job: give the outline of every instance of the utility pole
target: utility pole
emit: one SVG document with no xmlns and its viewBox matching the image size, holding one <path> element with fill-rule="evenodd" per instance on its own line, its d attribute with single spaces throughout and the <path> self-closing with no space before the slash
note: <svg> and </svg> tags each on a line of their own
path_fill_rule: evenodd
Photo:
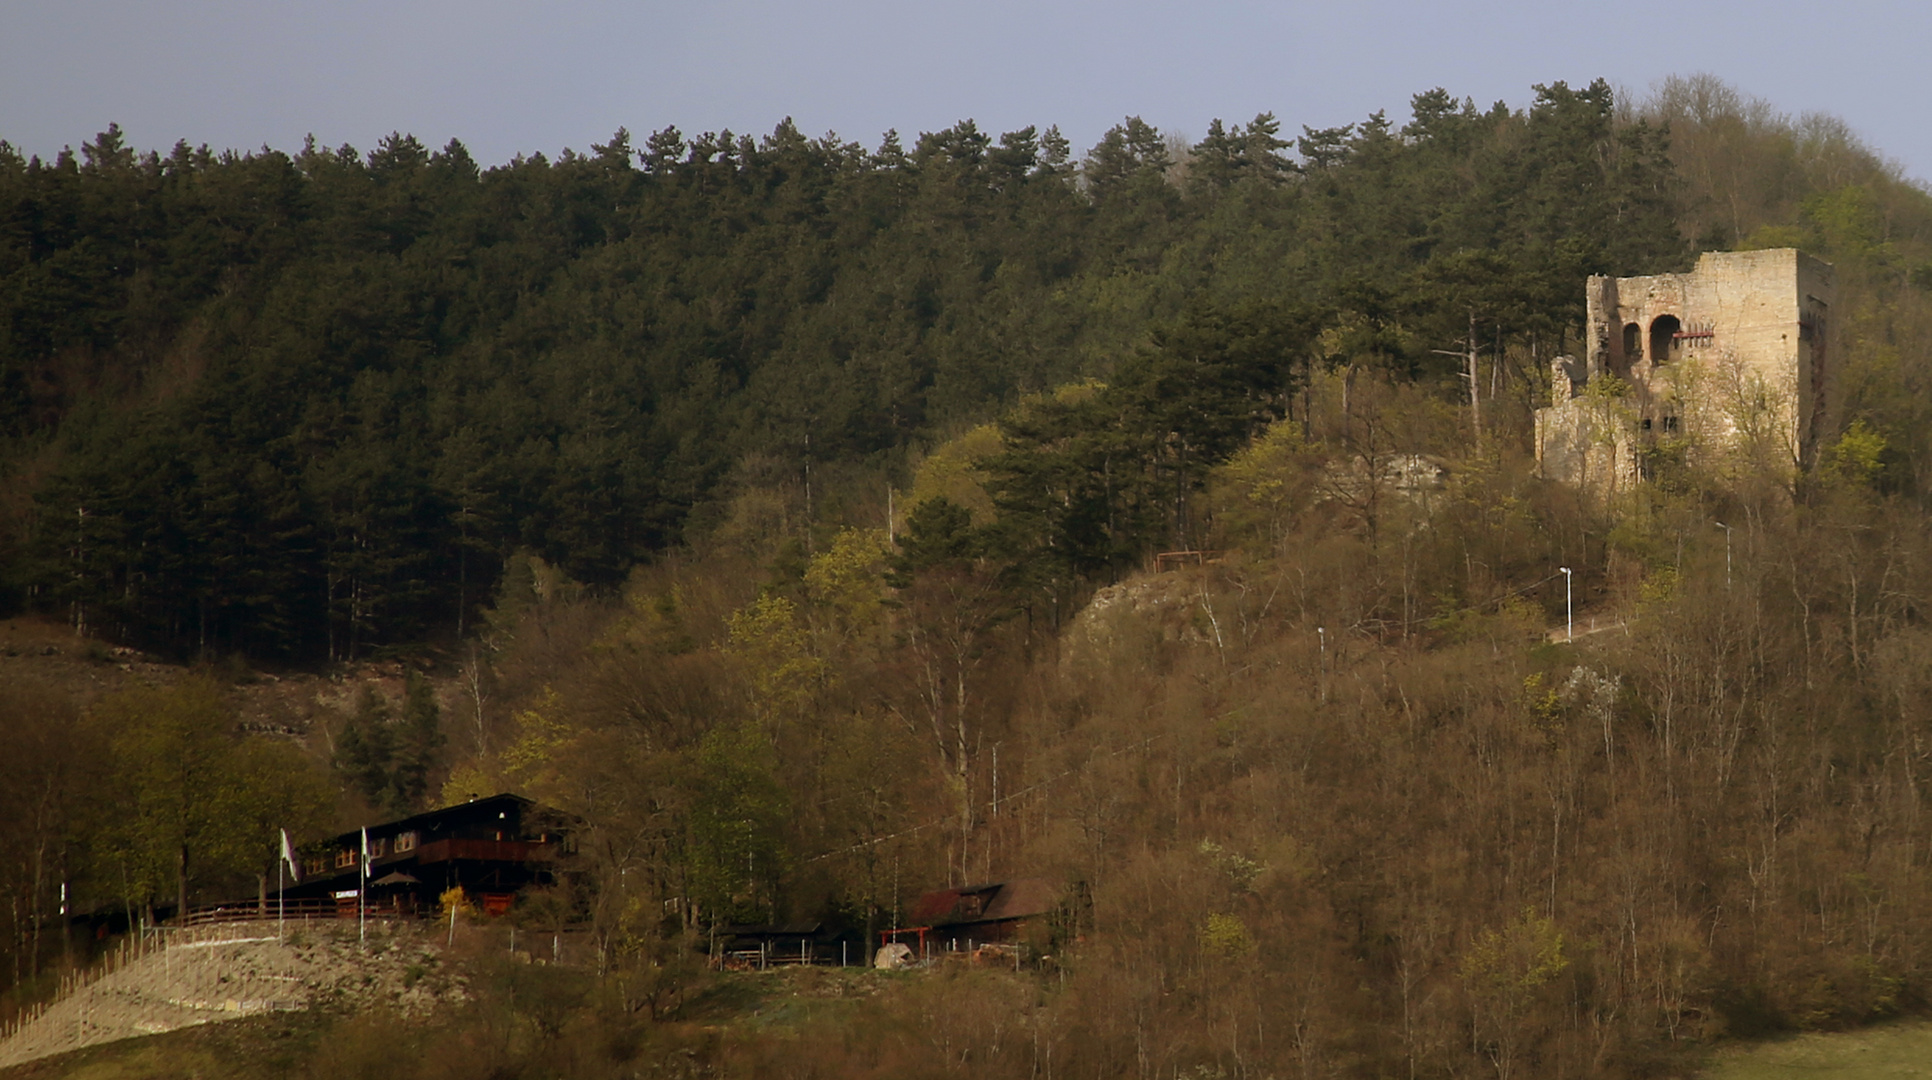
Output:
<svg viewBox="0 0 1932 1080">
<path fill-rule="evenodd" d="M 1000 802 L 999 791 L 999 761 L 998 757 L 1000 745 L 997 741 L 992 749 L 992 789 L 991 816 L 996 819 L 1000 816 L 999 806 Z"/>
<path fill-rule="evenodd" d="M 1719 521 L 1714 523 L 1718 527 L 1724 529 L 1726 534 L 1726 585 L 1727 591 L 1732 587 L 1732 548 L 1731 541 L 1732 527 L 1723 522 Z"/>
<path fill-rule="evenodd" d="M 85 578 L 84 564 L 85 524 L 86 512 L 84 506 L 77 508 L 77 521 L 76 542 L 74 549 L 74 578 L 76 586 L 72 606 L 72 621 L 77 637 L 84 637 L 86 633 L 86 620 L 85 603 L 81 586 Z"/>
<path fill-rule="evenodd" d="M 1482 435 L 1482 428 L 1480 412 L 1480 385 L 1476 336 L 1476 318 L 1473 306 L 1469 309 L 1469 325 L 1467 339 L 1467 377 L 1469 385 L 1472 425 L 1476 438 L 1480 442 Z"/>
<path fill-rule="evenodd" d="M 1320 699 L 1324 704 L 1326 701 L 1326 676 L 1327 672 L 1325 638 L 1325 627 L 1318 626 L 1319 670 L 1319 689 Z"/>
<path fill-rule="evenodd" d="M 1476 439 L 1480 441 L 1482 437 L 1482 427 L 1480 411 L 1480 388 L 1478 354 L 1476 336 L 1476 316 L 1473 306 L 1469 310 L 1468 334 L 1465 340 L 1466 349 L 1462 351 L 1435 349 L 1430 350 L 1433 354 L 1457 357 L 1465 362 L 1466 366 L 1462 374 L 1468 385 L 1472 427 Z"/>
<path fill-rule="evenodd" d="M 1558 568 L 1566 580 L 1566 640 L 1570 642 L 1574 640 L 1573 593 L 1573 570 L 1566 566 Z"/>
</svg>

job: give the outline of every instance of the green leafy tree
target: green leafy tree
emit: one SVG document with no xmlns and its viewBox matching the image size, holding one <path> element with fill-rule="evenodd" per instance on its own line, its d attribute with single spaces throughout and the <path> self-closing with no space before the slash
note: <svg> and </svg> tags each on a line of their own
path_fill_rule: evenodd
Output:
<svg viewBox="0 0 1932 1080">
<path fill-rule="evenodd" d="M 299 755 L 235 737 L 233 716 L 216 682 L 197 675 L 168 688 L 139 688 L 105 698 L 92 712 L 91 721 L 107 735 L 112 784 L 121 797 L 103 810 L 104 876 L 122 876 L 130 900 L 151 909 L 156 902 L 172 898 L 177 911 L 185 911 L 195 888 L 265 872 L 275 851 L 280 827 L 298 833 L 315 827 L 328 803 L 325 789 Z"/>
<path fill-rule="evenodd" d="M 694 793 L 689 812 L 689 872 L 693 892 L 708 910 L 744 920 L 769 919 L 777 902 L 777 886 L 787 866 L 786 845 L 787 797 L 777 777 L 771 741 L 751 727 L 720 726 L 706 736 L 695 757 Z"/>
<path fill-rule="evenodd" d="M 1547 986 L 1571 964 L 1565 954 L 1564 937 L 1551 920 L 1527 909 L 1518 918 L 1499 928 L 1487 928 L 1478 934 L 1461 957 L 1460 972 L 1474 1005 L 1478 1040 L 1485 1044 L 1500 1080 L 1516 1075 L 1538 1029 L 1535 1007 L 1547 993 Z"/>
<path fill-rule="evenodd" d="M 783 596 L 767 591 L 751 604 L 731 615 L 728 624 L 728 651 L 745 668 L 759 713 L 773 721 L 798 716 L 828 674 L 828 665 L 815 650 L 809 630 L 799 621 L 798 606 Z"/>
</svg>

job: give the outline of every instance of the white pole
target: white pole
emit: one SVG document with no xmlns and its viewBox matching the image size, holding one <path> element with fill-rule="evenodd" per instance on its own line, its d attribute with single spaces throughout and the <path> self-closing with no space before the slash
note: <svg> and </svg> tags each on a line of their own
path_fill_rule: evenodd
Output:
<svg viewBox="0 0 1932 1080">
<path fill-rule="evenodd" d="M 1731 541 L 1732 527 L 1720 521 L 1714 524 L 1726 531 L 1726 583 L 1727 591 L 1732 587 L 1732 546 Z"/>
<path fill-rule="evenodd" d="M 1566 640 L 1573 642 L 1574 638 L 1573 593 L 1573 570 L 1568 567 L 1559 567 L 1560 571 L 1566 578 Z"/>
<path fill-rule="evenodd" d="M 284 861 L 279 852 L 276 859 L 278 871 L 278 918 L 277 923 L 278 933 L 277 937 L 278 943 L 284 939 L 285 886 L 284 881 Z"/>
<path fill-rule="evenodd" d="M 1326 664 L 1325 627 L 1318 626 L 1319 660 L 1318 682 L 1320 698 L 1322 702 L 1326 702 Z"/>
</svg>

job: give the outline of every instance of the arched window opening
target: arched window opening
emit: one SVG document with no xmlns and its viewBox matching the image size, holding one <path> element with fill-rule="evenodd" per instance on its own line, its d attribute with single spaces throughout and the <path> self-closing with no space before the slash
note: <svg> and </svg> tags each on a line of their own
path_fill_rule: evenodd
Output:
<svg viewBox="0 0 1932 1080">
<path fill-rule="evenodd" d="M 1623 351 L 1624 359 L 1628 362 L 1633 362 L 1642 358 L 1642 329 L 1639 324 L 1632 322 L 1625 325 L 1623 333 Z"/>
<path fill-rule="evenodd" d="M 1675 336 L 1681 331 L 1681 322 L 1677 317 L 1670 315 L 1660 315 L 1652 322 L 1650 330 L 1650 353 L 1653 364 L 1661 364 L 1670 358 L 1672 349 L 1676 343 Z"/>
</svg>

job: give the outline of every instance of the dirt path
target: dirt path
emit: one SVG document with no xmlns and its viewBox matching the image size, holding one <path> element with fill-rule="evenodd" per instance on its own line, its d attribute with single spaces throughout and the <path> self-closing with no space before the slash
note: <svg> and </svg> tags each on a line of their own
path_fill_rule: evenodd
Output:
<svg viewBox="0 0 1932 1080">
<path fill-rule="evenodd" d="M 1623 616 L 1612 614 L 1578 613 L 1574 626 L 1574 639 L 1580 639 L 1601 633 L 1616 631 L 1628 632 L 1629 626 Z M 1547 640 L 1553 643 L 1561 643 L 1572 639 L 1569 623 L 1559 623 L 1546 631 Z"/>
</svg>

